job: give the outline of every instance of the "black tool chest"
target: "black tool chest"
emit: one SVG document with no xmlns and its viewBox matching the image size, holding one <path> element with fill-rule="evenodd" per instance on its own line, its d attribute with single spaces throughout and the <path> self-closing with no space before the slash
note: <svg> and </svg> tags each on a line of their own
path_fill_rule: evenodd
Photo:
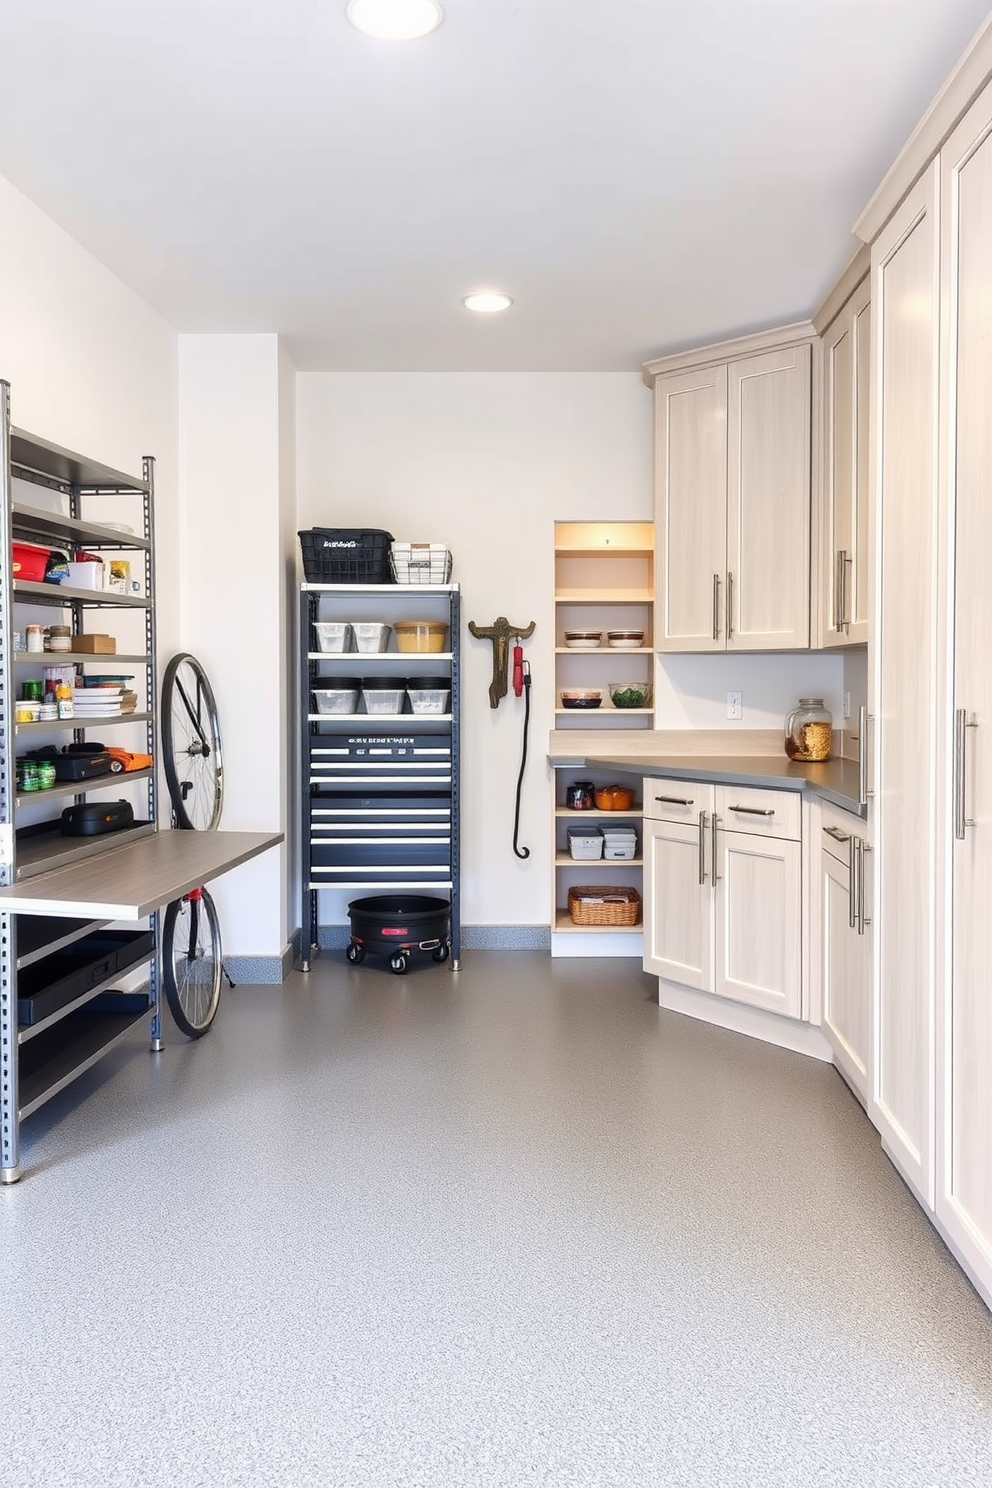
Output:
<svg viewBox="0 0 992 1488">
<path fill-rule="evenodd" d="M 349 901 L 367 893 L 396 892 L 425 893 L 451 900 L 451 958 L 455 966 L 459 953 L 458 825 L 458 750 L 460 597 L 457 585 L 387 585 L 365 586 L 303 584 L 300 599 L 301 772 L 303 779 L 301 825 L 303 899 L 301 965 L 307 968 L 322 926 L 346 926 Z M 426 671 L 451 684 L 444 713 L 415 712 L 407 692 L 397 712 L 367 712 L 367 700 L 374 704 L 391 690 L 399 695 L 408 678 Z M 383 652 L 358 652 L 353 633 L 345 651 L 320 651 L 318 622 L 342 621 L 356 632 L 361 622 L 378 621 L 391 625 L 390 643 Z M 448 628 L 443 653 L 398 652 L 391 622 L 421 619 L 444 620 Z M 356 712 L 319 712 L 315 700 L 325 679 L 342 692 L 352 672 L 358 694 Z"/>
</svg>

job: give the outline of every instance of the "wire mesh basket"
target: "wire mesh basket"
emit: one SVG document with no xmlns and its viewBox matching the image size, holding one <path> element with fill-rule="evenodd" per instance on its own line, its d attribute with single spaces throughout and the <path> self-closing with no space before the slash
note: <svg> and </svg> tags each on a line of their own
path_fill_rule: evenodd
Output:
<svg viewBox="0 0 992 1488">
<path fill-rule="evenodd" d="M 308 582 L 336 584 L 379 584 L 391 582 L 388 560 L 388 547 L 393 535 L 381 529 L 346 529 L 314 528 L 299 532 L 305 576 Z"/>
<path fill-rule="evenodd" d="M 641 912 L 641 897 L 634 887 L 591 885 L 570 887 L 568 894 L 568 910 L 574 924 L 590 926 L 633 926 L 639 923 Z"/>
<path fill-rule="evenodd" d="M 442 585 L 449 581 L 452 569 L 452 556 L 449 549 L 443 544 L 393 542 L 390 547 L 389 560 L 394 581 L 399 584 L 430 585 Z"/>
</svg>

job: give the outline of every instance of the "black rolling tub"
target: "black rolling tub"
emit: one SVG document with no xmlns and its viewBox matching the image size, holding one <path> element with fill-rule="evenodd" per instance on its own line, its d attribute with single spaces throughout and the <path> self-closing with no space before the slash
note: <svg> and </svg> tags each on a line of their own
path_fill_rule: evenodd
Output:
<svg viewBox="0 0 992 1488">
<path fill-rule="evenodd" d="M 451 900 L 422 895 L 376 895 L 353 901 L 348 906 L 351 928 L 351 940 L 346 952 L 348 961 L 354 965 L 361 964 L 368 952 L 387 955 L 391 971 L 399 976 L 407 971 L 414 950 L 429 951 L 434 962 L 443 963 L 450 955 L 450 930 Z"/>
</svg>

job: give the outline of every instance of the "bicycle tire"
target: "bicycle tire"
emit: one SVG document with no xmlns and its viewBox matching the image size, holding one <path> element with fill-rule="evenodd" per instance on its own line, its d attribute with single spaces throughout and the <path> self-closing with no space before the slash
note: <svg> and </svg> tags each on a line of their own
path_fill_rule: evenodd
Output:
<svg viewBox="0 0 992 1488">
<path fill-rule="evenodd" d="M 201 664 L 191 653 L 183 652 L 173 657 L 167 665 L 162 684 L 161 737 L 166 781 L 172 805 L 175 825 L 182 829 L 211 830 L 218 825 L 223 805 L 223 753 L 219 718 L 214 694 Z"/>
<path fill-rule="evenodd" d="M 219 1005 L 223 967 L 219 919 L 211 897 L 204 887 L 183 898 L 170 903 L 166 909 L 162 931 L 162 962 L 164 990 L 171 1014 L 179 1030 L 192 1039 L 201 1037 L 214 1021 Z"/>
</svg>

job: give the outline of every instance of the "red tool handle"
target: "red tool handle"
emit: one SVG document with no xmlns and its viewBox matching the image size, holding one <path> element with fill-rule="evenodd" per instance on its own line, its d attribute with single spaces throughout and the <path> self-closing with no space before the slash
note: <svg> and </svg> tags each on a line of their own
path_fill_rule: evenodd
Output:
<svg viewBox="0 0 992 1488">
<path fill-rule="evenodd" d="M 513 688 L 515 696 L 519 697 L 523 694 L 524 680 L 523 649 L 519 642 L 513 648 Z"/>
</svg>

